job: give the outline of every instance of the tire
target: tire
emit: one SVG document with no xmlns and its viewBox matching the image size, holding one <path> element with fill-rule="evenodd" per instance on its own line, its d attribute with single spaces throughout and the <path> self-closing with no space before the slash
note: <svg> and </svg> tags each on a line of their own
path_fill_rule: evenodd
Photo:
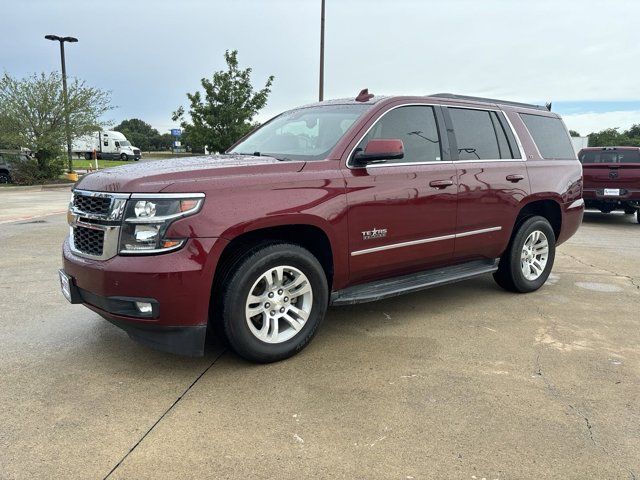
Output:
<svg viewBox="0 0 640 480">
<path fill-rule="evenodd" d="M 86 152 L 84 154 L 84 159 L 86 160 L 90 160 L 92 159 L 92 155 L 90 153 Z"/>
<path fill-rule="evenodd" d="M 318 260 L 308 251 L 300 246 L 284 243 L 274 243 L 259 246 L 249 251 L 232 266 L 223 283 L 222 302 L 222 324 L 224 333 L 229 344 L 236 353 L 248 360 L 260 363 L 270 363 L 288 358 L 302 350 L 312 339 L 325 315 L 328 303 L 328 288 L 326 275 Z M 287 291 L 287 285 L 294 285 L 299 283 Z M 266 278 L 271 278 L 271 289 Z M 256 303 L 250 300 L 250 293 L 253 300 L 260 299 Z M 273 277 L 274 269 L 278 274 Z M 257 315 L 251 316 L 252 311 Z"/>
<path fill-rule="evenodd" d="M 8 172 L 0 172 L 0 184 L 7 184 L 11 183 L 11 178 Z"/>
<path fill-rule="evenodd" d="M 128 155 L 124 153 L 123 153 L 120 155 L 120 159 L 124 161 L 128 161 Z"/>
<path fill-rule="evenodd" d="M 498 270 L 494 274 L 494 278 L 497 284 L 508 291 L 519 293 L 527 293 L 539 289 L 546 281 L 552 269 L 555 257 L 555 246 L 556 240 L 554 232 L 548 220 L 540 216 L 534 216 L 522 222 L 513 236 L 506 251 L 500 259 Z M 544 244 L 546 240 L 546 260 L 543 261 Z M 528 270 L 528 275 L 524 272 Z"/>
<path fill-rule="evenodd" d="M 636 212 L 636 220 L 639 225 L 640 223 L 640 210 L 639 208 Z"/>
</svg>

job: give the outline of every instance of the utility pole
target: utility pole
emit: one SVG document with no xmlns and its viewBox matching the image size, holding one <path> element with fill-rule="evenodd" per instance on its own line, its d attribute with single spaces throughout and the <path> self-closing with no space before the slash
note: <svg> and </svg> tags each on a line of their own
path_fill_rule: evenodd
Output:
<svg viewBox="0 0 640 480">
<path fill-rule="evenodd" d="M 66 69 L 65 60 L 64 43 L 67 42 L 74 43 L 78 42 L 78 39 L 74 37 L 62 37 L 54 35 L 46 35 L 45 39 L 59 42 L 60 48 L 61 62 L 63 86 L 63 98 L 65 113 L 67 150 L 68 164 L 68 172 L 71 173 L 73 172 L 71 145 L 70 125 L 69 120 L 68 97 L 67 88 Z"/>
<path fill-rule="evenodd" d="M 325 24 L 325 0 L 321 0 L 321 23 L 320 46 L 320 59 L 319 82 L 319 101 L 323 101 L 324 93 L 324 46 Z"/>
</svg>

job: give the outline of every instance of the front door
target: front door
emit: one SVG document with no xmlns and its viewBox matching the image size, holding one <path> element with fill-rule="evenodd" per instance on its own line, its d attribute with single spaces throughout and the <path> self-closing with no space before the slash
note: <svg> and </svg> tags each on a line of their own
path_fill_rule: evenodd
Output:
<svg viewBox="0 0 640 480">
<path fill-rule="evenodd" d="M 364 149 L 370 139 L 401 139 L 404 145 L 404 158 L 359 168 L 351 167 L 345 171 L 347 192 L 350 258 L 350 280 L 356 283 L 422 270 L 447 263 L 453 256 L 457 201 L 456 168 L 450 160 L 442 113 L 438 106 L 406 105 L 392 108 L 381 114 L 374 122 L 354 150 Z"/>
</svg>

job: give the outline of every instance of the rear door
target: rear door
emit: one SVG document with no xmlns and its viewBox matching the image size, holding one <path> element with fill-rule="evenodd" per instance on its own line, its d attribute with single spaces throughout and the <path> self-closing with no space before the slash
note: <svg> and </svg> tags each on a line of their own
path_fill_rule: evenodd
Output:
<svg viewBox="0 0 640 480">
<path fill-rule="evenodd" d="M 363 136 L 358 140 L 349 154 L 345 175 L 347 191 L 351 281 L 355 283 L 422 270 L 449 262 L 453 254 L 455 221 L 457 205 L 456 168 L 451 162 L 441 109 L 437 106 L 419 105 L 403 105 L 391 108 L 373 120 Z M 361 168 L 350 167 L 349 161 L 355 151 L 365 148 L 370 139 L 401 139 L 404 144 L 404 158 Z"/>
<path fill-rule="evenodd" d="M 522 201 L 530 192 L 525 162 L 510 125 L 500 110 L 448 106 L 444 108 L 445 117 L 454 135 L 451 149 L 457 171 L 458 193 L 458 210 L 454 257 L 456 261 L 498 257 L 506 247 Z"/>
</svg>

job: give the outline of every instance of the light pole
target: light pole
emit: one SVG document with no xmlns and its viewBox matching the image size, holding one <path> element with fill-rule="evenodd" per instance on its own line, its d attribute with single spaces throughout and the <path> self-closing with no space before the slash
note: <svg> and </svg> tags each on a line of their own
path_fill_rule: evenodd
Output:
<svg viewBox="0 0 640 480">
<path fill-rule="evenodd" d="M 64 45 L 65 42 L 74 43 L 78 42 L 77 38 L 68 36 L 62 37 L 55 35 L 46 35 L 45 39 L 59 42 L 60 47 L 63 87 L 63 98 L 65 111 L 66 133 L 67 146 L 68 168 L 69 173 L 73 172 L 71 145 L 71 140 L 69 120 L 68 101 L 65 60 Z"/>
<path fill-rule="evenodd" d="M 323 101 L 324 93 L 324 42 L 325 20 L 325 0 L 321 0 L 321 25 L 320 48 L 320 59 L 319 82 L 319 101 Z"/>
</svg>

